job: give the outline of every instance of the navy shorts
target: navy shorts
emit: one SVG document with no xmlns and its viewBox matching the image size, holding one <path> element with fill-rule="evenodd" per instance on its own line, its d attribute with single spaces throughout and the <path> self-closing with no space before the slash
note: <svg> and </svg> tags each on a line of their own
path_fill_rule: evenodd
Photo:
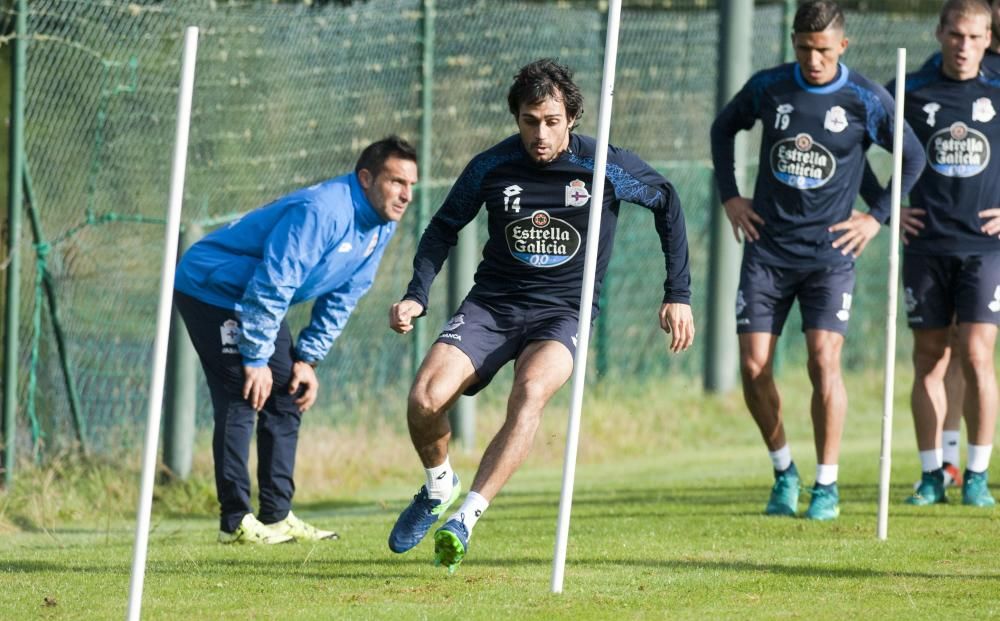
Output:
<svg viewBox="0 0 1000 621">
<path fill-rule="evenodd" d="M 508 362 L 516 359 L 531 341 L 552 340 L 560 342 L 575 356 L 578 320 L 576 311 L 564 308 L 530 308 L 511 304 L 495 305 L 467 297 L 455 313 L 447 322 L 435 342 L 453 345 L 467 355 L 472 363 L 479 381 L 467 389 L 464 394 L 472 396 L 487 386 L 499 370 Z"/>
<path fill-rule="evenodd" d="M 803 330 L 820 329 L 846 335 L 855 281 L 855 271 L 852 263 L 845 263 L 827 268 L 809 269 L 795 269 L 769 265 L 744 257 L 736 303 L 737 334 L 761 332 L 780 335 L 790 309 L 795 299 L 799 301 Z"/>
<path fill-rule="evenodd" d="M 958 323 L 979 323 L 1000 324 L 1000 254 L 989 254 L 962 256 L 936 256 L 913 254 L 905 254 L 903 265 L 903 302 L 906 308 L 908 324 L 912 329 L 937 329 L 949 327 L 955 319 Z"/>
</svg>

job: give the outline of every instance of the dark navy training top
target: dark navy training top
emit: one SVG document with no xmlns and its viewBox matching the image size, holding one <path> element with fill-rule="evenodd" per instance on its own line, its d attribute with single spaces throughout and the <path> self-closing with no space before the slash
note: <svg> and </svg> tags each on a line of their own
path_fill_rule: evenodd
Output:
<svg viewBox="0 0 1000 621">
<path fill-rule="evenodd" d="M 427 307 L 430 286 L 457 239 L 458 231 L 474 218 L 485 203 L 489 234 L 469 297 L 486 302 L 518 303 L 536 307 L 562 307 L 576 311 L 580 302 L 596 143 L 593 138 L 571 134 L 568 149 L 549 164 L 537 164 L 530 158 L 517 134 L 473 158 L 458 178 L 444 202 L 422 235 L 414 261 L 414 274 L 404 297 Z M 633 153 L 609 146 L 593 304 L 596 311 L 602 281 L 610 259 L 621 200 L 650 208 L 665 259 L 667 276 L 664 286 L 664 302 L 690 303 L 690 281 L 685 223 L 677 194 L 669 182 Z"/>
<path fill-rule="evenodd" d="M 840 64 L 836 78 L 827 85 L 815 86 L 806 83 L 796 62 L 757 72 L 716 118 L 711 131 L 712 155 L 721 201 L 740 195 L 734 172 L 734 137 L 741 130 L 749 130 L 759 118 L 762 124 L 759 170 L 753 196 L 753 208 L 764 220 L 758 241 L 746 244 L 746 255 L 775 266 L 811 269 L 853 261 L 852 255 L 844 256 L 831 244 L 842 233 L 827 231 L 831 225 L 849 219 L 866 163 L 865 152 L 873 142 L 891 151 L 893 135 L 893 101 L 885 89 Z M 908 190 L 916 180 L 924 161 L 918 141 L 908 127 L 904 139 L 903 187 Z M 883 223 L 890 215 L 890 190 L 884 187 L 872 200 L 871 215 Z"/>
<path fill-rule="evenodd" d="M 925 228 L 915 237 L 911 238 L 905 249 L 907 253 L 951 256 L 1000 252 L 1000 239 L 980 232 L 983 221 L 978 215 L 978 211 L 1000 206 L 1000 158 L 991 152 L 1000 145 L 1000 78 L 984 71 L 976 78 L 960 81 L 947 78 L 936 65 L 926 65 L 920 71 L 907 75 L 905 88 L 904 115 L 926 150 L 927 164 L 922 176 L 910 193 L 910 205 L 927 210 L 924 220 Z"/>
</svg>

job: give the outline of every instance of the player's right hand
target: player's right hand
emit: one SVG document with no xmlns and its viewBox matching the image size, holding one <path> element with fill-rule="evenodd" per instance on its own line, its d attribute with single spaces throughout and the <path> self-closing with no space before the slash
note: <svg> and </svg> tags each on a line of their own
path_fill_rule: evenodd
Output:
<svg viewBox="0 0 1000 621">
<path fill-rule="evenodd" d="M 244 383 L 242 397 L 258 412 L 262 410 L 266 401 L 269 397 L 272 389 L 273 381 L 272 374 L 268 365 L 258 367 L 244 366 Z"/>
<path fill-rule="evenodd" d="M 759 233 L 756 227 L 765 225 L 763 218 L 752 209 L 752 200 L 739 196 L 728 199 L 723 204 L 726 214 L 731 224 L 736 241 L 741 242 L 741 231 L 747 242 L 753 242 L 759 239 Z"/>
<path fill-rule="evenodd" d="M 901 238 L 904 244 L 908 244 L 910 238 L 918 236 L 920 232 L 924 227 L 923 217 L 927 213 L 923 209 L 907 207 L 900 207 L 900 224 Z"/>
<path fill-rule="evenodd" d="M 405 299 L 391 306 L 389 312 L 389 320 L 390 328 L 398 333 L 403 334 L 407 333 L 413 329 L 412 320 L 422 315 L 424 311 L 424 307 L 419 303 L 413 300 Z"/>
</svg>

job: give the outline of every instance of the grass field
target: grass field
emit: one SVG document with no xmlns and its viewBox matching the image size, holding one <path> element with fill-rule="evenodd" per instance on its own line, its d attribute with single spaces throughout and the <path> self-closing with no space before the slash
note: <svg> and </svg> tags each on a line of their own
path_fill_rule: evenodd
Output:
<svg viewBox="0 0 1000 621">
<path fill-rule="evenodd" d="M 384 542 L 393 521 L 419 483 L 419 471 L 401 433 L 348 438 L 317 430 L 304 436 L 297 513 L 319 525 L 338 529 L 343 539 L 316 545 L 224 547 L 214 543 L 216 524 L 206 458 L 201 456 L 192 482 L 159 489 L 154 511 L 143 612 L 146 619 L 658 619 L 663 618 L 976 619 L 1000 617 L 1000 513 L 959 505 L 917 508 L 901 505 L 918 471 L 904 389 L 899 392 L 889 541 L 875 539 L 880 415 L 878 381 L 851 377 L 852 410 L 841 468 L 842 517 L 832 525 L 761 516 L 771 478 L 770 465 L 737 395 L 706 399 L 684 382 L 668 382 L 658 390 L 600 392 L 587 398 L 564 593 L 549 594 L 565 415 L 562 399 L 553 405 L 530 460 L 478 524 L 467 560 L 453 577 L 431 564 L 432 542 L 426 541 L 405 556 L 392 555 Z M 132 549 L 133 474 L 113 465 L 73 464 L 69 460 L 60 467 L 25 473 L 18 488 L 0 499 L 0 619 L 119 619 L 125 614 Z M 811 484 L 814 463 L 801 374 L 788 372 L 785 379 L 791 444 L 804 479 Z M 484 408 L 479 426 L 482 442 L 499 419 L 496 409 Z M 332 445 L 352 444 L 370 449 L 359 456 L 347 451 L 322 461 Z M 476 458 L 455 455 L 459 473 L 470 482 Z"/>
</svg>

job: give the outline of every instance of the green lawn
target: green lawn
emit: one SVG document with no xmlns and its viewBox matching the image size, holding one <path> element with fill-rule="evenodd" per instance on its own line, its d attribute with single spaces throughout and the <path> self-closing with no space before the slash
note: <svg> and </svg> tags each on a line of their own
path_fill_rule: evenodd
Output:
<svg viewBox="0 0 1000 621">
<path fill-rule="evenodd" d="M 880 416 L 872 401 L 853 413 L 846 436 L 841 475 L 842 517 L 827 524 L 761 516 L 771 477 L 769 464 L 747 414 L 729 411 L 738 397 L 714 404 L 715 423 L 656 425 L 674 430 L 659 449 L 641 451 L 587 451 L 609 424 L 585 423 L 584 461 L 579 468 L 563 595 L 549 593 L 561 469 L 559 459 L 535 457 L 511 482 L 478 525 L 466 560 L 453 577 L 433 566 L 430 540 L 403 556 L 392 555 L 384 543 L 392 522 L 419 482 L 414 456 L 402 454 L 408 475 L 390 476 L 340 498 L 316 492 L 296 505 L 299 515 L 340 532 L 341 541 L 268 547 L 224 547 L 214 542 L 216 522 L 206 510 L 185 519 L 159 502 L 155 505 L 143 610 L 146 619 L 573 619 L 754 618 L 847 619 L 980 619 L 1000 616 L 1000 512 L 952 505 L 919 509 L 901 504 L 918 472 L 908 415 L 897 414 L 893 491 L 888 542 L 875 538 Z M 113 515 L 96 506 L 76 520 L 60 517 L 47 526 L 11 527 L 0 538 L 0 619 L 120 619 L 125 615 L 134 532 L 125 512 Z M 791 443 L 805 481 L 811 483 L 814 465 L 807 416 L 799 413 L 790 424 Z M 459 471 L 465 482 L 471 481 L 473 458 L 460 459 Z M 558 439 L 540 438 L 537 454 L 560 453 L 551 447 Z M 697 415 L 689 411 L 656 415 L 674 421 Z M 564 416 L 553 415 L 542 435 L 563 425 Z"/>
</svg>

